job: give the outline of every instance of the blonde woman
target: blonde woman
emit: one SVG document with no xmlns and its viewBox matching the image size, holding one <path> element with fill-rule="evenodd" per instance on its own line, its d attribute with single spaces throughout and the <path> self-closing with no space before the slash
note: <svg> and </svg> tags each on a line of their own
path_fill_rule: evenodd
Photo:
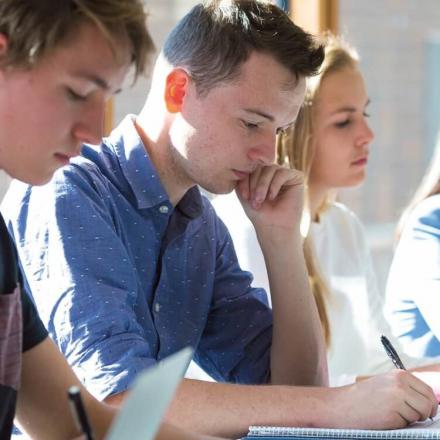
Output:
<svg viewBox="0 0 440 440">
<path fill-rule="evenodd" d="M 302 224 L 302 230 L 305 240 L 304 246 L 310 281 L 318 308 L 327 343 L 330 383 L 335 386 L 353 382 L 359 378 L 387 371 L 393 368 L 380 343 L 380 335 L 391 333 L 382 313 L 382 298 L 378 291 L 363 228 L 355 214 L 342 204 L 337 202 L 335 196 L 339 189 L 358 185 L 364 181 L 373 133 L 369 127 L 367 110 L 369 101 L 356 52 L 339 38 L 328 36 L 325 59 L 319 74 L 309 81 L 304 105 L 294 126 L 279 137 L 278 154 L 279 163 L 301 170 L 305 178 L 305 206 Z M 231 232 L 242 267 L 255 274 L 255 285 L 261 285 L 270 291 L 264 267 L 264 261 L 254 232 L 244 220 L 234 199 L 221 197 L 213 201 L 214 205 Z M 435 361 L 404 357 L 403 361 L 409 368 Z M 439 369 L 434 365 L 429 369 Z"/>
<path fill-rule="evenodd" d="M 440 137 L 432 162 L 413 198 L 404 212 L 399 223 L 398 230 L 399 241 L 390 270 L 386 293 L 386 300 L 388 316 L 395 334 L 400 340 L 407 352 L 415 356 L 440 356 L 440 322 L 438 314 L 440 303 Z"/>
</svg>

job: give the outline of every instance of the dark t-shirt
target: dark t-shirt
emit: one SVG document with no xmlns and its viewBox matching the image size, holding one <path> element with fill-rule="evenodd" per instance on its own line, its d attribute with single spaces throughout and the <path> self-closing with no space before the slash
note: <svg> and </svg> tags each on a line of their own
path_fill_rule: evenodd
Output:
<svg viewBox="0 0 440 440">
<path fill-rule="evenodd" d="M 0 214 L 0 439 L 10 439 L 15 411 L 17 391 L 19 386 L 21 367 L 21 354 L 44 340 L 47 336 L 47 332 L 39 318 L 35 308 L 27 295 L 20 290 L 21 279 L 18 268 L 16 252 L 9 235 L 2 216 Z"/>
</svg>

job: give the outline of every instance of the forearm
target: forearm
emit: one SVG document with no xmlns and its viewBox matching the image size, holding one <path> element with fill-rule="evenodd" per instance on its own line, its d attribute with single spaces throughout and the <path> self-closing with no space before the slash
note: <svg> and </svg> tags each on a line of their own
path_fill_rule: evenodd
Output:
<svg viewBox="0 0 440 440">
<path fill-rule="evenodd" d="M 166 416 L 166 421 L 182 428 L 208 434 L 230 438 L 237 438 L 246 434 L 250 425 L 299 426 L 319 425 L 317 418 L 319 414 L 317 410 L 321 397 L 325 395 L 326 390 L 322 388 L 313 388 L 261 385 L 239 385 L 207 382 L 185 379 L 178 390 Z M 326 405 L 322 405 L 321 412 L 325 411 Z"/>
<path fill-rule="evenodd" d="M 191 433 L 175 427 L 167 423 L 163 423 L 161 426 L 159 431 L 155 437 L 155 440 L 225 440 L 227 439 L 222 439 L 218 437 L 214 437 L 206 435 L 201 434 Z"/>
<path fill-rule="evenodd" d="M 344 428 L 356 428 L 371 429 L 394 428 L 403 426 L 401 418 L 396 416 L 395 406 L 402 403 L 405 399 L 395 396 L 397 390 L 389 387 L 387 382 L 383 380 L 374 385 L 372 381 L 364 381 L 363 386 L 355 386 L 336 388 L 312 387 L 298 387 L 278 385 L 245 385 L 225 384 L 185 380 L 182 384 L 166 416 L 166 421 L 185 429 L 231 438 L 238 438 L 247 434 L 250 425 Z M 373 406 L 368 411 L 360 410 L 359 404 L 373 394 Z M 390 416 L 394 414 L 394 421 Z"/>
<path fill-rule="evenodd" d="M 309 284 L 302 246 L 302 241 L 299 233 L 278 234 L 273 231 L 260 231 L 258 235 L 266 263 L 271 292 L 273 312 L 273 336 L 271 352 L 271 384 L 328 385 L 326 351 L 322 329 L 315 301 Z"/>
<path fill-rule="evenodd" d="M 434 415 L 437 407 L 432 391 L 408 372 L 394 369 L 391 373 L 374 377 L 349 386 L 337 388 L 280 386 L 276 385 L 246 385 L 224 384 L 184 379 L 165 417 L 166 422 L 190 431 L 231 438 L 237 438 L 246 434 L 250 425 L 327 427 L 332 428 L 389 429 L 404 427 L 410 422 L 423 419 L 430 415 Z M 369 405 L 361 405 L 367 401 Z"/>
<path fill-rule="evenodd" d="M 188 379 L 184 379 L 175 396 L 165 417 L 165 421 L 180 428 L 210 435 L 237 438 L 246 434 L 250 425 L 286 425 L 291 424 L 292 426 L 312 423 L 315 416 L 312 409 L 315 405 L 312 397 L 304 397 L 307 395 L 306 388 L 278 386 L 255 385 L 257 386 L 216 383 Z M 124 392 L 110 397 L 106 401 L 114 405 L 121 405 L 128 392 Z M 314 388 L 312 392 L 322 393 L 323 389 Z"/>
<path fill-rule="evenodd" d="M 33 438 L 48 440 L 72 439 L 79 434 L 68 402 L 67 393 L 68 388 L 73 385 L 80 385 L 82 395 L 96 438 L 103 439 L 115 414 L 114 409 L 95 400 L 80 384 L 77 378 L 59 351 L 50 339 L 46 337 L 46 340 L 30 350 L 24 353 L 23 358 L 21 385 L 18 395 L 17 408 L 17 418 L 21 427 Z"/>
</svg>

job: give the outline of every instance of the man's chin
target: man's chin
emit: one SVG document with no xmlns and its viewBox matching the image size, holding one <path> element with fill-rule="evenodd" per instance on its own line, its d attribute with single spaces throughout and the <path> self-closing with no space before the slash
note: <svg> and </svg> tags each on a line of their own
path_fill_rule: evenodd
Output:
<svg viewBox="0 0 440 440">
<path fill-rule="evenodd" d="M 213 194 L 217 195 L 228 194 L 235 190 L 237 186 L 237 182 L 232 182 L 234 183 L 230 183 L 227 185 L 221 185 L 223 186 L 218 185 L 214 186 L 215 185 L 210 185 L 202 186 L 203 189 Z"/>
<path fill-rule="evenodd" d="M 50 171 L 52 172 L 43 173 L 27 174 L 23 174 L 15 176 L 10 176 L 12 177 L 23 182 L 32 186 L 41 186 L 46 184 L 49 183 L 53 176 L 54 172 L 55 171 Z"/>
</svg>

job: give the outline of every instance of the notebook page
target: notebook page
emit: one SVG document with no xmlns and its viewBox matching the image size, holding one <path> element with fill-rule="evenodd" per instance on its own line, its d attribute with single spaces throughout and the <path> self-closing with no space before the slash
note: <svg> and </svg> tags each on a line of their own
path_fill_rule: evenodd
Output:
<svg viewBox="0 0 440 440">
<path fill-rule="evenodd" d="M 345 429 L 307 428 L 269 427 L 250 426 L 249 431 L 248 438 L 252 439 L 265 438 L 308 439 L 311 438 L 326 440 L 327 439 L 391 439 L 399 440 L 410 439 L 440 439 L 440 413 L 433 419 L 415 423 L 408 427 L 402 429 L 390 430 L 367 430 Z"/>
</svg>

